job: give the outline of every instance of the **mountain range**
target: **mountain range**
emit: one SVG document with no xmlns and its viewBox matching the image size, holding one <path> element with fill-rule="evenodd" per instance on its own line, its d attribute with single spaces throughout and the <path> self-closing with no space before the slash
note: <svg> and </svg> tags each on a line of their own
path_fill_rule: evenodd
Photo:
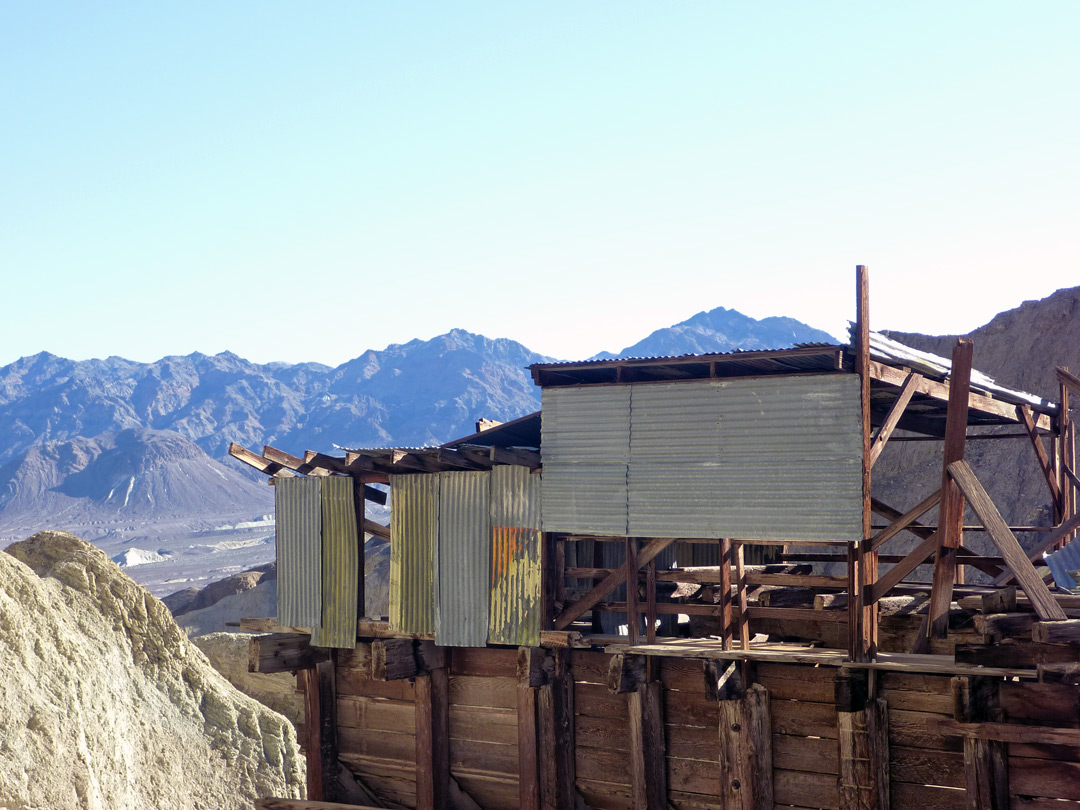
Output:
<svg viewBox="0 0 1080 810">
<path fill-rule="evenodd" d="M 252 363 L 230 352 L 167 357 L 149 364 L 114 358 L 75 361 L 43 352 L 0 368 L 0 545 L 48 528 L 68 530 L 96 543 L 156 592 L 172 590 L 272 558 L 272 489 L 226 454 L 231 441 L 257 449 L 268 443 L 293 452 L 311 449 L 334 453 L 336 447 L 415 446 L 440 443 L 472 432 L 479 417 L 508 420 L 539 409 L 539 395 L 525 367 L 553 360 L 509 339 L 492 339 L 456 328 L 444 335 L 368 351 L 335 368 L 315 363 Z M 836 342 L 830 335 L 788 318 L 754 319 L 721 307 L 656 332 L 618 353 L 603 352 L 604 357 L 681 354 L 784 347 L 803 342 Z"/>
</svg>

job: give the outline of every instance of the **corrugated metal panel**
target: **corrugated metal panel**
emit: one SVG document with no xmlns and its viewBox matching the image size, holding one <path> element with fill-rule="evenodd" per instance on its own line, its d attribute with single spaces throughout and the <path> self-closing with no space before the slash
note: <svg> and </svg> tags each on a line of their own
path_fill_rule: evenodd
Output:
<svg viewBox="0 0 1080 810">
<path fill-rule="evenodd" d="M 1058 550 L 1044 555 L 1045 560 L 1052 573 L 1055 583 L 1060 587 L 1076 594 L 1080 589 L 1080 585 L 1077 581 L 1080 576 L 1080 542 L 1070 542 Z"/>
<path fill-rule="evenodd" d="M 688 536 L 794 540 L 857 540 L 861 533 L 861 434 L 859 383 L 857 375 L 782 376 L 633 387 L 635 404 L 646 396 L 639 389 L 648 387 L 649 410 L 632 409 L 631 463 L 628 475 L 629 533 L 638 536 Z M 701 395 L 710 388 L 715 396 L 715 411 L 710 415 Z M 661 461 L 657 450 L 667 441 L 672 461 Z M 715 447 L 715 460 L 708 460 L 699 448 Z M 641 464 L 633 452 L 640 440 L 643 450 Z M 685 398 L 692 404 L 684 413 L 677 405 Z M 671 407 L 654 404 L 667 395 Z M 695 431 L 702 437 L 698 448 L 693 447 Z"/>
<path fill-rule="evenodd" d="M 435 609 L 434 580 L 436 539 L 438 534 L 439 476 L 435 474 L 390 475 L 392 504 L 389 606 L 389 623 L 392 630 L 409 633 L 434 633 Z"/>
<path fill-rule="evenodd" d="M 541 580 L 541 528 L 540 509 L 542 488 L 539 476 L 531 475 L 527 468 L 516 466 L 495 466 L 491 473 L 491 509 L 492 529 L 491 588 L 489 640 L 494 643 L 539 646 L 542 608 Z"/>
<path fill-rule="evenodd" d="M 322 619 L 321 478 L 279 478 L 275 481 L 276 551 L 278 564 L 277 615 L 279 623 L 287 626 L 318 627 Z"/>
<path fill-rule="evenodd" d="M 322 494 L 322 620 L 320 628 L 313 628 L 311 644 L 315 646 L 352 649 L 356 645 L 357 619 L 357 596 L 359 556 L 353 481 L 351 477 L 332 476 L 323 479 Z"/>
<path fill-rule="evenodd" d="M 490 472 L 447 472 L 439 474 L 439 529 L 437 547 L 437 588 L 435 642 L 443 646 L 483 647 L 487 642 L 489 618 L 489 572 L 491 568 L 491 539 Z"/>
<path fill-rule="evenodd" d="M 545 531 L 624 535 L 627 529 L 626 475 L 630 443 L 629 423 L 630 405 L 630 386 L 603 386 L 591 388 L 554 388 L 542 390 L 542 452 L 544 464 L 543 527 Z"/>
</svg>

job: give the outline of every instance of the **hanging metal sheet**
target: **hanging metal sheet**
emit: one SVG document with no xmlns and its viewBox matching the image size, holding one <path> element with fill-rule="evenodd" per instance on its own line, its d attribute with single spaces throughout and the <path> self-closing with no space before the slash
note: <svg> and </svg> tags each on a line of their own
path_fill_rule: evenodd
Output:
<svg viewBox="0 0 1080 810">
<path fill-rule="evenodd" d="M 435 552 L 438 533 L 439 480 L 438 474 L 390 475 L 392 505 L 389 604 L 389 623 L 392 630 L 408 633 L 433 633 L 435 629 Z"/>
<path fill-rule="evenodd" d="M 543 511 L 543 527 L 545 531 L 617 535 L 625 535 L 627 528 L 627 490 L 626 479 L 630 445 L 630 386 L 602 386 L 589 388 L 545 388 L 542 393 L 542 452 L 544 464 Z"/>
<path fill-rule="evenodd" d="M 859 384 L 857 375 L 782 376 L 633 386 L 631 449 L 628 477 L 629 533 L 636 536 L 726 537 L 786 541 L 811 540 L 858 540 L 861 534 L 861 434 Z M 662 460 L 661 449 L 666 446 L 670 461 Z"/>
<path fill-rule="evenodd" d="M 330 476 L 322 480 L 322 619 L 320 627 L 313 629 L 311 642 L 313 646 L 351 649 L 356 645 L 357 631 L 357 598 L 359 555 L 353 478 L 341 476 Z"/>
<path fill-rule="evenodd" d="M 487 644 L 489 618 L 491 550 L 490 472 L 447 472 L 439 474 L 439 503 L 437 553 L 435 638 L 436 644 L 447 646 L 481 647 Z"/>
<path fill-rule="evenodd" d="M 322 517 L 321 494 L 322 483 L 320 478 L 280 478 L 275 481 L 276 549 L 278 568 L 277 597 L 277 621 L 284 626 L 319 627 L 322 617 L 322 561 L 321 538 Z"/>
<path fill-rule="evenodd" d="M 492 540 L 489 642 L 528 646 L 539 646 L 542 613 L 541 572 L 541 479 L 521 466 L 495 466 L 491 472 L 491 504 Z"/>
</svg>

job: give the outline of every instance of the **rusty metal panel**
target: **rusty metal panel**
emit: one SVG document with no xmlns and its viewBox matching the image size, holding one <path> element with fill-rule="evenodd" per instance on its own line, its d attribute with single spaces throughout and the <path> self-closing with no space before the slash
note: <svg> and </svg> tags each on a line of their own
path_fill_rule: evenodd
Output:
<svg viewBox="0 0 1080 810">
<path fill-rule="evenodd" d="M 353 478 L 341 476 L 323 477 L 321 502 L 322 522 L 322 625 L 313 629 L 311 642 L 313 646 L 353 649 L 356 643 L 358 570 L 359 562 L 357 529 Z"/>
<path fill-rule="evenodd" d="M 626 479 L 630 448 L 630 386 L 601 386 L 585 388 L 547 388 L 542 391 L 542 454 L 544 466 L 543 507 L 543 527 L 545 531 L 613 535 L 625 535 L 627 530 L 627 490 Z"/>
<path fill-rule="evenodd" d="M 543 489 L 539 475 L 531 475 L 527 468 L 518 466 L 495 466 L 491 472 L 491 507 L 492 537 L 489 641 L 495 643 L 532 646 L 539 645 L 542 614 L 541 533 L 541 495 Z"/>
<path fill-rule="evenodd" d="M 438 534 L 439 478 L 438 474 L 390 475 L 392 505 L 389 604 L 389 623 L 392 630 L 408 633 L 433 633 L 435 629 L 435 552 Z"/>
<path fill-rule="evenodd" d="M 490 472 L 446 472 L 439 474 L 439 503 L 437 553 L 435 643 L 446 646 L 481 647 L 487 644 L 489 617 L 491 550 Z"/>
<path fill-rule="evenodd" d="M 279 478 L 275 481 L 276 551 L 278 566 L 277 599 L 277 619 L 280 624 L 289 626 L 318 627 L 322 618 L 322 550 L 321 542 L 322 520 L 321 494 L 322 484 L 320 478 Z"/>
<path fill-rule="evenodd" d="M 628 475 L 629 533 L 636 536 L 724 537 L 786 541 L 813 540 L 858 540 L 861 534 L 861 430 L 859 380 L 855 374 L 797 375 L 632 386 L 630 461 Z M 670 461 L 661 455 L 666 445 Z"/>
</svg>

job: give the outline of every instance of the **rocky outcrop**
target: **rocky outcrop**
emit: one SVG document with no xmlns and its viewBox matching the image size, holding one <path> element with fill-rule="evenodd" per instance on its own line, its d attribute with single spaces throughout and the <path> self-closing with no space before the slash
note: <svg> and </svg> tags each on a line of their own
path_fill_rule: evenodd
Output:
<svg viewBox="0 0 1080 810">
<path fill-rule="evenodd" d="M 194 611 L 210 607 L 225 598 L 251 590 L 261 583 L 276 579 L 277 565 L 275 561 L 248 570 L 232 574 L 201 588 L 189 588 L 167 596 L 162 600 L 175 617 Z"/>
<path fill-rule="evenodd" d="M 186 637 L 163 604 L 132 581 L 98 549 L 64 532 L 43 532 L 0 553 L 0 714 L 4 719 L 4 733 L 0 737 L 0 807 L 108 810 L 115 808 L 250 808 L 256 798 L 271 795 L 301 797 L 305 769 L 291 722 L 233 688 Z"/>
</svg>

